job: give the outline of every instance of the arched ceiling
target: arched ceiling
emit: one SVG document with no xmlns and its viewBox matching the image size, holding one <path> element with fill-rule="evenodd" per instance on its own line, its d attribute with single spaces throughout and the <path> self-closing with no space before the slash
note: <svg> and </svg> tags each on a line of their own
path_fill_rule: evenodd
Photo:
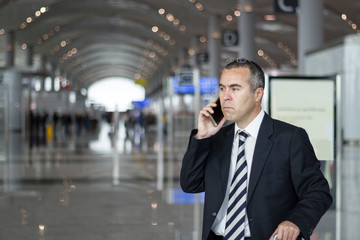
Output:
<svg viewBox="0 0 360 240">
<path fill-rule="evenodd" d="M 234 12 L 238 6 L 238 0 L 100 0 L 0 0 L 0 28 L 6 33 L 0 36 L 3 41 L 7 31 L 15 31 L 16 42 L 20 45 L 33 46 L 34 53 L 42 56 L 47 62 L 56 66 L 60 73 L 80 87 L 86 88 L 96 81 L 106 77 L 144 78 L 150 83 L 154 83 L 172 71 L 181 53 L 190 48 L 191 39 L 195 37 L 207 36 L 209 16 L 215 14 L 220 16 L 222 29 L 233 30 L 237 28 L 237 22 Z M 257 60 L 264 68 L 283 68 L 296 69 L 297 41 L 297 14 L 275 14 L 276 20 L 270 21 L 265 19 L 265 15 L 274 14 L 273 1 L 265 0 L 254 0 L 255 4 L 256 24 L 256 47 L 265 53 L 266 58 L 259 56 Z M 354 28 L 353 24 L 360 23 L 360 2 L 356 0 L 339 1 L 333 0 L 324 0 L 324 42 L 330 41 L 345 35 L 359 33 L 358 27 Z M 237 57 L 238 47 L 223 47 L 221 51 L 221 58 Z M 208 44 L 198 41 L 198 48 L 196 52 L 205 52 Z M 169 12 L 179 23 L 166 19 Z M 342 13 L 347 14 L 347 20 L 340 19 Z M 202 69 L 202 74 L 206 75 L 206 65 Z M 161 8 L 165 10 L 165 14 L 158 14 Z M 158 26 L 158 32 L 152 31 L 154 26 Z M 233 20 L 227 20 L 227 16 L 231 16 Z M 6 54 L 2 51 L 1 55 Z"/>
</svg>

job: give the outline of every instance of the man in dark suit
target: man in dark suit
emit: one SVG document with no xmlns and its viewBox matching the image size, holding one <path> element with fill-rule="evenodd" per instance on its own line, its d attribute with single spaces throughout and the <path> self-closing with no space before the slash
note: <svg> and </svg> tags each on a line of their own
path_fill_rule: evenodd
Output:
<svg viewBox="0 0 360 240">
<path fill-rule="evenodd" d="M 198 119 L 198 128 L 192 131 L 187 151 L 184 156 L 180 178 L 181 187 L 185 192 L 194 193 L 205 192 L 205 197 L 202 239 L 232 239 L 241 240 L 245 239 L 258 240 L 272 239 L 276 235 L 278 240 L 291 240 L 302 239 L 309 240 L 314 229 L 322 216 L 328 209 L 332 202 L 328 184 L 320 169 L 320 163 L 317 159 L 307 134 L 304 129 L 271 118 L 261 109 L 261 101 L 264 89 L 264 74 L 261 68 L 253 61 L 242 59 L 238 59 L 228 62 L 221 74 L 219 85 L 219 96 L 224 117 L 216 127 L 210 119 L 215 103 L 210 103 L 200 111 Z M 240 190 L 245 194 L 244 201 L 246 210 L 239 210 L 246 217 L 239 217 L 237 225 L 229 230 L 229 205 L 233 182 L 233 176 L 237 174 L 237 164 L 240 158 L 245 158 L 246 173 L 242 177 L 246 187 Z M 238 141 L 241 137 L 238 132 L 246 133 L 247 139 Z M 227 120 L 235 123 L 224 126 Z M 241 145 L 245 150 L 239 150 Z M 236 213 L 234 218 L 241 214 Z M 243 151 L 241 156 L 238 151 Z"/>
</svg>

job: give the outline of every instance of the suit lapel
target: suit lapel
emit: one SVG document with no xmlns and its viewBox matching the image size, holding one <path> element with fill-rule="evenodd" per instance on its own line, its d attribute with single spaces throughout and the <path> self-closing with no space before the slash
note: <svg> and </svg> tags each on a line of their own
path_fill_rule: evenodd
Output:
<svg viewBox="0 0 360 240">
<path fill-rule="evenodd" d="M 250 177 L 248 191 L 247 201 L 249 202 L 255 189 L 265 164 L 267 160 L 268 155 L 272 147 L 272 143 L 269 139 L 273 132 L 273 121 L 266 113 L 263 120 L 263 121 L 260 127 L 255 147 Z"/>
<path fill-rule="evenodd" d="M 218 145 L 222 146 L 220 151 L 218 153 L 218 157 L 220 162 L 219 165 L 221 181 L 222 190 L 222 194 L 225 195 L 227 185 L 230 166 L 233 141 L 234 135 L 234 124 L 231 124 L 230 126 L 226 128 L 224 134 L 221 135 L 220 144 Z"/>
</svg>

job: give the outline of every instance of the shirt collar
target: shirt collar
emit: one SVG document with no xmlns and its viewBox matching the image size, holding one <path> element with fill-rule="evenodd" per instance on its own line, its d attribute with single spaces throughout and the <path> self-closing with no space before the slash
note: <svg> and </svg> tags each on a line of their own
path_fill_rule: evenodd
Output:
<svg viewBox="0 0 360 240">
<path fill-rule="evenodd" d="M 235 122 L 235 135 L 239 129 L 241 131 L 245 130 L 248 134 L 256 139 L 260 128 L 261 123 L 265 114 L 263 109 L 261 109 L 261 111 L 259 113 L 251 123 L 244 129 L 240 129 Z"/>
</svg>

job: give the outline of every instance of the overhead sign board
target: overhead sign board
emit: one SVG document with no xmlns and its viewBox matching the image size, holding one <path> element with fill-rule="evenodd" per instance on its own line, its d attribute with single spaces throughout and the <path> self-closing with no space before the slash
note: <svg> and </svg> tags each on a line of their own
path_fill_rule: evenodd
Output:
<svg viewBox="0 0 360 240">
<path fill-rule="evenodd" d="M 217 78 L 207 77 L 200 77 L 200 94 L 214 94 L 218 93 L 218 87 L 219 83 Z M 180 81 L 178 77 L 173 77 L 173 85 L 174 93 L 183 94 L 194 94 L 195 89 L 193 84 L 189 84 L 190 80 L 185 77 L 185 78 Z"/>
<path fill-rule="evenodd" d="M 282 13 L 295 13 L 298 5 L 298 1 L 296 0 L 274 0 L 275 10 L 275 12 Z"/>
<path fill-rule="evenodd" d="M 239 40 L 238 33 L 236 30 L 224 30 L 222 36 L 222 42 L 225 47 L 229 47 L 238 45 Z"/>
</svg>

